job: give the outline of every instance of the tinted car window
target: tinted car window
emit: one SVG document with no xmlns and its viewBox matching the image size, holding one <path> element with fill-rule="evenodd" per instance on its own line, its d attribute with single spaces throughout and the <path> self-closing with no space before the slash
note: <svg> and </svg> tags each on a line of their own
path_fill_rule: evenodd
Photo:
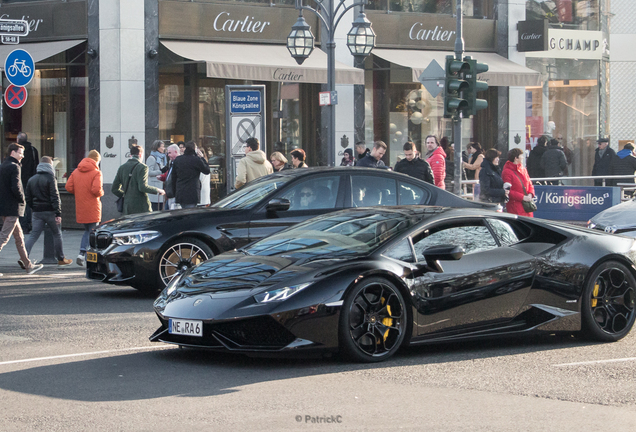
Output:
<svg viewBox="0 0 636 432">
<path fill-rule="evenodd" d="M 415 257 L 414 257 L 410 242 L 407 238 L 383 253 L 384 256 L 402 261 L 411 263 L 415 262 Z"/>
<path fill-rule="evenodd" d="M 352 202 L 354 207 L 381 206 L 390 206 L 397 205 L 396 180 L 379 176 L 377 177 L 365 175 L 357 175 L 353 174 L 351 177 L 352 185 Z"/>
<path fill-rule="evenodd" d="M 324 176 L 322 177 L 313 177 L 307 180 L 300 182 L 284 193 L 281 197 L 289 200 L 291 204 L 289 209 L 290 211 L 301 210 L 334 209 L 336 204 L 340 180 L 340 176 Z"/>
<path fill-rule="evenodd" d="M 212 207 L 229 208 L 250 208 L 260 201 L 264 197 L 270 193 L 280 188 L 291 179 L 288 177 L 275 177 L 266 180 L 262 180 L 247 184 L 242 188 L 223 199 L 212 205 Z"/>
<path fill-rule="evenodd" d="M 414 248 L 418 260 L 424 260 L 423 251 L 430 247 L 440 245 L 454 245 L 463 247 L 466 255 L 491 249 L 498 247 L 494 238 L 486 226 L 479 223 L 462 223 L 460 224 L 444 225 L 431 228 L 424 233 L 414 239 Z"/>
<path fill-rule="evenodd" d="M 507 222 L 496 219 L 488 219 L 488 222 L 495 233 L 495 235 L 501 244 L 505 246 L 517 243 L 520 240 L 512 227 Z"/>
<path fill-rule="evenodd" d="M 400 205 L 407 205 L 426 204 L 429 200 L 429 192 L 422 188 L 413 184 L 401 181 L 400 180 L 399 187 Z"/>
</svg>

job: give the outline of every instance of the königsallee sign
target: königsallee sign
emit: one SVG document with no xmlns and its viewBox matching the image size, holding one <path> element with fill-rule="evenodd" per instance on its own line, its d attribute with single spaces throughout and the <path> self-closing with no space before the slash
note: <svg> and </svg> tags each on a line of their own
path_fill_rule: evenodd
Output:
<svg viewBox="0 0 636 432">
<path fill-rule="evenodd" d="M 564 186 L 535 186 L 536 202 L 538 209 L 533 215 L 536 217 L 553 220 L 570 220 L 587 221 L 595 215 L 604 210 L 620 203 L 620 188 L 616 187 L 586 187 Z"/>
</svg>

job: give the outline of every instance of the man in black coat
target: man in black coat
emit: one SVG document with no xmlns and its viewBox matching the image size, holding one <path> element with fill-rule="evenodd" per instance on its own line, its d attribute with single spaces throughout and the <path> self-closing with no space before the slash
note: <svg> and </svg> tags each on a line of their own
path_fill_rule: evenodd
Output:
<svg viewBox="0 0 636 432">
<path fill-rule="evenodd" d="M 531 179 L 536 178 L 541 178 L 546 176 L 544 170 L 541 166 L 541 162 L 543 154 L 547 151 L 547 140 L 548 140 L 546 136 L 541 136 L 538 140 L 536 146 L 531 150 L 527 160 L 527 170 L 529 175 Z"/>
<path fill-rule="evenodd" d="M 382 141 L 376 141 L 372 151 L 361 159 L 357 161 L 355 167 L 364 167 L 375 168 L 388 169 L 382 160 L 381 160 L 385 153 L 387 148 L 386 144 Z"/>
<path fill-rule="evenodd" d="M 432 170 L 428 162 L 416 156 L 416 147 L 414 143 L 408 140 L 403 147 L 405 158 L 398 162 L 395 166 L 394 170 L 396 171 L 427 182 L 434 185 L 434 179 Z"/>
<path fill-rule="evenodd" d="M 358 161 L 367 156 L 370 152 L 370 150 L 366 147 L 366 143 L 364 141 L 360 141 L 355 144 L 356 158 L 353 162 L 357 165 Z"/>
<path fill-rule="evenodd" d="M 38 151 L 28 140 L 27 134 L 21 131 L 17 136 L 17 144 L 24 146 L 24 157 L 21 163 L 21 178 L 23 189 L 24 190 L 30 178 L 35 175 L 39 159 Z M 32 209 L 28 204 L 25 209 L 25 215 L 20 218 L 20 223 L 25 234 L 27 234 L 31 231 L 32 225 Z"/>
<path fill-rule="evenodd" d="M 631 143 L 627 143 L 614 157 L 611 167 L 611 175 L 625 175 L 634 176 L 636 169 L 636 158 L 634 155 L 634 145 Z M 617 179 L 612 181 L 610 185 L 615 185 L 618 183 L 631 183 L 632 179 Z"/>
<path fill-rule="evenodd" d="M 26 248 L 28 255 L 47 225 L 53 234 L 55 253 L 59 266 L 67 266 L 72 264 L 73 260 L 65 258 L 63 250 L 63 242 L 61 230 L 61 202 L 52 164 L 52 159 L 47 156 L 42 156 L 42 162 L 38 165 L 36 175 L 32 177 L 27 184 L 25 194 L 27 203 L 33 210 L 33 228 L 29 237 L 26 242 Z"/>
<path fill-rule="evenodd" d="M 604 137 L 597 140 L 598 147 L 595 151 L 595 161 L 592 172 L 592 176 L 602 176 L 611 175 L 611 168 L 612 162 L 616 154 L 614 150 L 609 147 L 609 137 Z M 602 179 L 594 179 L 595 186 L 602 186 Z"/>
<path fill-rule="evenodd" d="M 19 217 L 24 216 L 25 206 L 25 198 L 21 181 L 21 169 L 20 162 L 24 156 L 24 147 L 16 143 L 12 143 L 8 147 L 7 157 L 0 166 L 0 214 L 3 218 L 3 225 L 0 234 L 0 252 L 8 242 L 10 237 L 13 235 L 21 261 L 29 274 L 33 274 L 42 268 L 42 264 L 35 265 L 29 260 L 24 241 L 24 236 L 21 228 L 19 224 Z"/>
<path fill-rule="evenodd" d="M 567 163 L 565 155 L 557 139 L 551 139 L 550 144 L 541 159 L 540 165 L 544 172 L 546 177 L 560 177 L 564 176 L 567 169 Z M 551 180 L 547 182 L 553 185 L 557 185 L 561 182 L 558 180 Z"/>
<path fill-rule="evenodd" d="M 173 187 L 175 192 L 175 201 L 183 208 L 191 208 L 196 207 L 199 202 L 201 189 L 200 174 L 210 174 L 209 166 L 201 151 L 197 149 L 195 143 L 191 141 L 185 144 L 184 154 L 176 158 L 173 163 L 173 169 L 171 174 Z"/>
</svg>

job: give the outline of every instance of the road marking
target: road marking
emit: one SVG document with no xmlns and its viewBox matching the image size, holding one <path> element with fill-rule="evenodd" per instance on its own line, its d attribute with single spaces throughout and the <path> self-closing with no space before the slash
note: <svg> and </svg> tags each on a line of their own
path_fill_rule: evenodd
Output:
<svg viewBox="0 0 636 432">
<path fill-rule="evenodd" d="M 108 354 L 120 352 L 133 351 L 140 351 L 162 349 L 169 349 L 167 348 L 175 349 L 171 346 L 155 346 L 153 347 L 139 347 L 110 350 L 91 352 L 71 354 L 27 359 L 0 362 L 0 366 L 14 364 L 32 362 L 65 358 L 68 358 L 84 356 L 91 356 L 104 354 Z"/>
<path fill-rule="evenodd" d="M 629 358 L 612 359 L 604 360 L 590 361 L 570 363 L 552 365 L 555 367 L 560 367 L 573 366 L 584 365 L 595 364 L 610 363 L 623 362 L 636 361 L 636 357 L 633 357 Z"/>
</svg>

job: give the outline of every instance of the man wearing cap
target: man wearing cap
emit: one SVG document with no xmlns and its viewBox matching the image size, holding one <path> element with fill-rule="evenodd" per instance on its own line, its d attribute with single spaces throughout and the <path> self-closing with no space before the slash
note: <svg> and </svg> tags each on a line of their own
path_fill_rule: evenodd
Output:
<svg viewBox="0 0 636 432">
<path fill-rule="evenodd" d="M 595 151 L 595 161 L 592 172 L 592 176 L 606 176 L 611 174 L 611 168 L 613 159 L 616 154 L 614 150 L 609 147 L 609 137 L 603 137 L 597 140 L 598 147 Z M 594 179 L 595 186 L 602 186 L 603 182 L 602 179 Z"/>
</svg>

